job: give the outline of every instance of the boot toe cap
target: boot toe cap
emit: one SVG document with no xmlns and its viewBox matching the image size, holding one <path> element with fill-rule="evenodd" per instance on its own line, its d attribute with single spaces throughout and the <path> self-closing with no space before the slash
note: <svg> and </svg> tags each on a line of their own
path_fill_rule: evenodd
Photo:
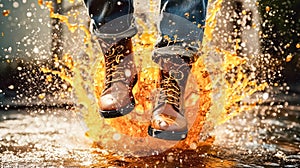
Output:
<svg viewBox="0 0 300 168">
<path fill-rule="evenodd" d="M 104 111 L 109 111 L 117 109 L 117 100 L 111 95 L 104 95 L 106 96 L 102 96 L 99 100 L 99 108 Z"/>
<path fill-rule="evenodd" d="M 162 114 L 154 116 L 151 122 L 151 127 L 158 130 L 169 131 L 173 131 L 177 132 L 179 131 L 183 131 L 187 130 L 187 123 L 186 119 L 182 116 L 175 116 L 177 117 Z"/>
</svg>

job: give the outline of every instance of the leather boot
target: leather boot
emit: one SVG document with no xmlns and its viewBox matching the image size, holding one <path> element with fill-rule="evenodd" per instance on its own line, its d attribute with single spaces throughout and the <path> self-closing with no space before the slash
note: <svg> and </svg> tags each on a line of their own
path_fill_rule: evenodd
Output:
<svg viewBox="0 0 300 168">
<path fill-rule="evenodd" d="M 101 48 L 104 54 L 105 62 L 105 70 L 106 74 L 105 83 L 105 87 L 99 99 L 99 103 L 100 113 L 104 118 L 113 118 L 126 115 L 133 110 L 135 105 L 135 101 L 132 92 L 132 90 L 137 81 L 137 71 L 134 62 L 132 47 L 132 43 L 131 38 L 124 38 L 112 44 L 104 41 L 100 41 Z"/>
<path fill-rule="evenodd" d="M 173 140 L 181 140 L 186 138 L 188 131 L 187 125 L 188 127 L 187 121 L 184 115 L 183 98 L 184 93 L 188 77 L 191 67 L 189 62 L 190 58 L 180 55 L 169 52 L 163 53 L 162 51 L 163 56 L 159 54 L 153 57 L 155 62 L 159 64 L 161 68 L 161 90 L 157 98 L 158 99 L 154 107 L 150 125 L 148 129 L 148 134 L 153 137 L 162 139 Z"/>
</svg>

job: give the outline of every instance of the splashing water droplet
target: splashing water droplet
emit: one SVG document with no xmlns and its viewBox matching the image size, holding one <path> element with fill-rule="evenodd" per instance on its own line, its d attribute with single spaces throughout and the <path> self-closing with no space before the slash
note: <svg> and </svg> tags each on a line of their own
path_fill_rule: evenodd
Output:
<svg viewBox="0 0 300 168">
<path fill-rule="evenodd" d="M 10 14 L 10 10 L 3 10 L 2 15 L 4 16 L 8 16 Z"/>
<path fill-rule="evenodd" d="M 290 62 L 292 59 L 293 57 L 290 53 L 286 58 L 286 62 Z"/>
<path fill-rule="evenodd" d="M 262 96 L 264 100 L 267 100 L 269 97 L 269 93 L 264 93 Z"/>
<path fill-rule="evenodd" d="M 8 89 L 13 90 L 14 89 L 14 85 L 10 85 L 9 84 Z"/>
<path fill-rule="evenodd" d="M 33 50 L 33 52 L 37 54 L 38 52 L 39 54 L 39 48 L 35 46 Z"/>
<path fill-rule="evenodd" d="M 19 7 L 19 3 L 18 2 L 14 2 L 13 5 L 14 8 L 18 8 Z"/>
<path fill-rule="evenodd" d="M 32 15 L 32 13 L 31 12 L 27 12 L 26 15 L 27 17 L 31 17 Z"/>
</svg>

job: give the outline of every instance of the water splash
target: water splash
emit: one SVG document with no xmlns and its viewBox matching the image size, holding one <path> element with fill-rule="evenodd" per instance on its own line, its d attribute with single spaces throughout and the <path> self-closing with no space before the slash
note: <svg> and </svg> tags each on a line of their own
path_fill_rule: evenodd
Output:
<svg viewBox="0 0 300 168">
<path fill-rule="evenodd" d="M 153 24 L 147 24 L 142 18 L 137 18 L 137 22 L 142 29 L 142 33 L 134 37 L 134 52 L 142 58 L 134 61 L 139 65 L 138 69 L 139 73 L 139 80 L 133 91 L 137 102 L 135 113 L 121 118 L 103 120 L 99 115 L 98 110 L 97 99 L 100 94 L 103 87 L 104 71 L 104 64 L 102 55 L 89 32 L 87 26 L 69 22 L 69 17 L 64 15 L 57 14 L 53 12 L 52 2 L 48 1 L 44 2 L 50 11 L 50 17 L 58 19 L 65 24 L 72 33 L 79 28 L 85 34 L 84 41 L 86 45 L 85 52 L 72 58 L 68 54 L 63 57 L 68 61 L 64 61 L 72 71 L 73 76 L 71 77 L 64 72 L 63 68 L 58 71 L 47 69 L 42 71 L 51 72 L 59 75 L 73 86 L 73 90 L 79 107 L 77 110 L 84 121 L 87 129 L 86 136 L 90 137 L 102 147 L 118 150 L 121 148 L 127 152 L 131 152 L 138 149 L 139 145 L 145 151 L 137 151 L 139 152 L 152 151 L 159 146 L 164 146 L 164 150 L 168 148 L 195 149 L 203 143 L 199 140 L 200 133 L 210 130 L 202 130 L 203 124 L 207 124 L 205 128 L 211 128 L 226 121 L 233 116 L 240 112 L 253 107 L 257 102 L 250 104 L 241 106 L 240 103 L 243 99 L 251 95 L 258 90 L 262 90 L 268 85 L 264 84 L 259 84 L 245 73 L 242 65 L 246 64 L 245 59 L 238 57 L 237 53 L 228 51 L 219 47 L 212 43 L 213 36 L 217 22 L 216 21 L 216 16 L 221 7 L 222 0 L 210 1 L 210 7 L 208 11 L 208 17 L 205 29 L 205 38 L 202 52 L 204 53 L 193 66 L 192 73 L 195 79 L 194 83 L 190 85 L 190 91 L 188 94 L 186 104 L 192 106 L 190 110 L 193 114 L 185 114 L 188 116 L 195 116 L 195 109 L 197 112 L 197 116 L 193 125 L 190 126 L 188 136 L 185 140 L 178 143 L 149 139 L 146 131 L 149 124 L 149 116 L 151 111 L 153 92 L 158 86 L 159 77 L 158 74 L 158 68 L 150 59 L 153 46 L 156 40 L 157 34 L 156 26 Z M 232 80 L 227 80 L 225 77 L 235 69 Z M 153 11 L 154 4 L 152 0 L 149 8 Z M 197 85 L 198 89 L 192 89 L 193 85 Z M 209 138 L 208 143 L 213 142 Z M 148 147 L 144 147 L 148 142 Z M 149 23 L 153 23 L 150 19 Z"/>
</svg>

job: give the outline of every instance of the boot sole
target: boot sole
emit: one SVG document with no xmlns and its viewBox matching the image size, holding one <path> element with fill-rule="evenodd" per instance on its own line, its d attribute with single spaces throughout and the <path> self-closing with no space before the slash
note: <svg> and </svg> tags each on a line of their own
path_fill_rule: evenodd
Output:
<svg viewBox="0 0 300 168">
<path fill-rule="evenodd" d="M 123 116 L 129 113 L 133 110 L 135 106 L 135 102 L 132 102 L 126 106 L 116 110 L 108 111 L 99 110 L 100 114 L 103 118 L 114 118 Z"/>
<path fill-rule="evenodd" d="M 148 135 L 152 136 L 152 137 L 161 139 L 170 140 L 184 140 L 187 136 L 188 130 L 182 131 L 166 131 L 155 129 L 150 126 L 148 128 Z"/>
</svg>

